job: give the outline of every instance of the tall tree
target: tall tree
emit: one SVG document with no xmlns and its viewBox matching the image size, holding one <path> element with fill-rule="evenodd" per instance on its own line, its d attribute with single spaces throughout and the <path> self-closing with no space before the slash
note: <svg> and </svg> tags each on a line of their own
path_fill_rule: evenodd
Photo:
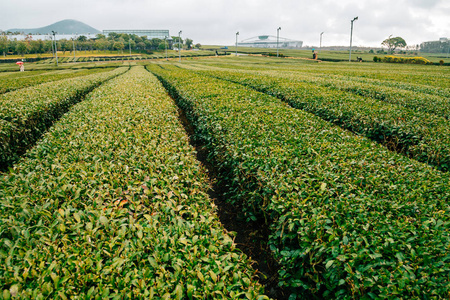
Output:
<svg viewBox="0 0 450 300">
<path fill-rule="evenodd" d="M 392 53 L 394 52 L 396 48 L 403 48 L 407 46 L 406 42 L 403 38 L 399 37 L 392 37 L 394 38 L 389 38 L 385 40 L 381 43 L 382 45 L 388 47 L 390 53 Z"/>
<path fill-rule="evenodd" d="M 0 50 L 3 54 L 3 56 L 6 56 L 7 51 L 8 53 L 8 47 L 9 43 L 8 42 L 8 38 L 6 36 L 2 35 L 1 37 L 0 35 Z"/>
<path fill-rule="evenodd" d="M 16 46 L 16 52 L 21 55 L 24 56 L 24 54 L 28 51 L 29 47 L 28 43 L 25 41 L 19 41 Z"/>
<path fill-rule="evenodd" d="M 125 47 L 123 42 L 116 42 L 113 44 L 113 48 L 116 50 L 118 50 L 118 52 L 124 49 L 124 47 Z"/>
<path fill-rule="evenodd" d="M 193 40 L 188 38 L 186 38 L 185 42 L 187 49 L 190 49 L 193 44 Z"/>
<path fill-rule="evenodd" d="M 179 36 L 172 36 L 172 43 L 174 47 L 178 47 L 179 39 L 182 46 L 183 44 L 183 39 L 178 37 Z"/>
</svg>

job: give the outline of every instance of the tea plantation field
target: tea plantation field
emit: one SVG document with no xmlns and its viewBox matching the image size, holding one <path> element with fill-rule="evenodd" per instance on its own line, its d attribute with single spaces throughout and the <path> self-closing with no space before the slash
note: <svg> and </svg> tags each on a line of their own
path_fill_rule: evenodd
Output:
<svg viewBox="0 0 450 300">
<path fill-rule="evenodd" d="M 450 69 L 445 66 L 420 66 L 365 63 L 321 63 L 296 60 L 249 57 L 222 57 L 174 62 L 140 62 L 133 65 L 84 70 L 72 69 L 5 73 L 0 76 L 0 276 L 0 299 L 408 299 L 448 299 L 450 294 Z M 243 222 L 252 228 L 265 228 L 263 237 L 258 230 L 243 239 L 249 244 L 259 241 L 276 266 L 270 270 L 261 270 L 265 258 L 243 253 L 234 238 L 249 231 L 230 232 L 226 221 L 222 223 L 215 202 L 218 197 L 225 199 L 227 208 L 235 213 L 236 222 Z"/>
</svg>

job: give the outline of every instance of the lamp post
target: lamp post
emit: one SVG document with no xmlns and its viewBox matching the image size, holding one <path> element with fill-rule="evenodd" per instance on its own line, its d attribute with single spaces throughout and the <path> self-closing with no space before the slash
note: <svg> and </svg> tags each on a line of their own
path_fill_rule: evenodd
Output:
<svg viewBox="0 0 450 300">
<path fill-rule="evenodd" d="M 237 56 L 237 52 L 238 42 L 238 38 L 239 32 L 236 32 L 236 51 L 235 56 Z"/>
<path fill-rule="evenodd" d="M 278 50 L 279 46 L 279 32 L 281 29 L 281 27 L 277 28 L 277 57 L 279 57 L 279 48 Z"/>
<path fill-rule="evenodd" d="M 129 36 L 129 48 L 130 60 L 131 58 L 131 36 Z"/>
<path fill-rule="evenodd" d="M 179 62 L 181 62 L 181 35 L 182 31 L 180 29 L 179 34 Z"/>
<path fill-rule="evenodd" d="M 54 57 L 54 46 L 53 39 L 50 33 L 49 36 L 51 40 L 52 43 L 51 44 L 52 50 L 51 48 L 52 52 L 52 57 Z"/>
<path fill-rule="evenodd" d="M 76 35 L 73 37 L 72 38 L 73 46 L 74 58 L 73 62 L 75 63 L 76 57 L 75 51 L 76 53 L 75 45 L 75 41 Z"/>
<path fill-rule="evenodd" d="M 4 49 L 3 52 L 3 56 L 6 57 L 6 50 L 8 49 Z M 3 30 L 2 35 L 3 36 L 5 37 L 5 33 Z"/>
<path fill-rule="evenodd" d="M 350 44 L 349 62 L 351 62 L 351 58 L 352 44 L 352 38 L 353 26 L 353 22 L 356 20 L 358 20 L 358 17 L 356 17 L 352 20 L 351 21 L 351 29 Z"/>
<path fill-rule="evenodd" d="M 167 37 L 166 35 L 164 39 L 165 41 L 165 47 L 166 61 L 168 61 L 168 57 L 167 46 Z"/>
<path fill-rule="evenodd" d="M 319 52 L 320 52 L 322 44 L 322 36 L 324 33 L 325 32 L 321 32 L 320 35 L 320 41 Z"/>
<path fill-rule="evenodd" d="M 447 43 L 448 50 L 447 53 L 447 58 L 449 58 L 450 48 L 450 40 L 448 40 Z"/>
<path fill-rule="evenodd" d="M 57 50 L 56 35 L 57 32 L 53 31 L 52 30 L 53 37 L 54 35 L 55 47 L 55 54 L 57 66 L 58 68 L 58 63 Z"/>
<path fill-rule="evenodd" d="M 450 39 L 446 38 L 444 39 L 446 40 L 441 40 L 441 43 L 447 43 L 447 54 L 446 58 L 449 58 L 450 48 Z"/>
</svg>

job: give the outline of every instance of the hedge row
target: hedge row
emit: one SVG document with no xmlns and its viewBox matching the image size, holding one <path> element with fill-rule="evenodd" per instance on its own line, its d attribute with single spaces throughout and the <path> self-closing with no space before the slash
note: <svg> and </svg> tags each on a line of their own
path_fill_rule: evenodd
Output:
<svg viewBox="0 0 450 300">
<path fill-rule="evenodd" d="M 367 139 L 352 134 L 304 111 L 292 109 L 275 98 L 227 81 L 220 80 L 175 67 L 151 65 L 149 69 L 158 75 L 186 113 L 196 130 L 196 136 L 203 141 L 220 173 L 221 180 L 228 184 L 230 192 L 227 196 L 231 204 L 239 204 L 248 218 L 266 221 L 270 227 L 270 247 L 281 266 L 279 273 L 280 285 L 292 289 L 291 299 L 306 297 L 311 294 L 321 298 L 431 298 L 448 297 L 450 288 L 450 193 L 448 176 L 430 167 L 394 153 Z"/>
<path fill-rule="evenodd" d="M 315 72 L 305 72 L 301 69 L 292 69 L 274 68 L 270 71 L 264 70 L 258 70 L 259 75 L 272 77 L 277 76 L 290 78 L 291 80 L 312 83 L 344 91 L 351 92 L 358 95 L 369 97 L 382 101 L 403 106 L 415 110 L 431 113 L 450 119 L 450 89 L 430 86 L 426 85 L 416 85 L 390 80 L 382 80 L 362 77 L 344 76 L 345 72 L 338 68 L 331 74 L 326 74 Z M 250 72 L 247 68 L 237 65 L 232 71 L 237 71 Z M 223 66 L 219 67 L 211 66 L 207 69 L 220 71 L 224 71 Z M 195 64 L 187 67 L 190 68 L 200 70 Z M 229 65 L 226 69 L 230 69 Z"/>
<path fill-rule="evenodd" d="M 401 152 L 417 160 L 428 163 L 444 171 L 450 171 L 450 122 L 445 118 L 423 112 L 411 110 L 407 108 L 346 92 L 328 88 L 314 83 L 306 82 L 293 76 L 281 76 L 276 73 L 269 76 L 269 73 L 244 72 L 232 71 L 204 71 L 202 74 L 221 78 L 253 88 L 257 90 L 279 98 L 288 103 L 293 107 L 301 109 L 314 114 L 326 120 L 388 146 L 391 149 Z"/>
<path fill-rule="evenodd" d="M 84 70 L 80 70 L 72 71 L 74 70 L 56 71 L 43 73 L 42 71 L 38 71 L 37 75 L 36 72 L 27 73 L 29 72 L 21 72 L 29 75 L 25 77 L 18 77 L 13 75 L 6 78 L 4 77 L 0 77 L 0 94 L 31 86 L 34 86 L 42 83 L 55 81 L 64 79 L 78 77 L 98 73 L 104 72 L 113 69 L 88 69 Z"/>
<path fill-rule="evenodd" d="M 157 79 L 141 67 L 135 67 L 129 72 L 109 82 L 97 89 L 62 118 L 9 174 L 4 174 L 0 181 L 0 289 L 4 297 L 43 299 L 66 298 L 87 299 L 221 299 L 229 298 L 264 299 L 261 287 L 253 279 L 254 273 L 249 260 L 235 248 L 233 241 L 218 221 L 213 204 L 207 194 L 209 186 L 204 170 L 195 158 L 195 153 L 177 116 L 177 108 Z"/>
<path fill-rule="evenodd" d="M 385 87 L 393 88 L 392 91 L 397 91 L 394 89 L 398 89 L 408 91 L 415 93 L 420 93 L 438 96 L 441 98 L 450 98 L 450 88 L 444 88 L 421 84 L 415 84 L 392 80 L 384 80 L 371 78 L 359 77 L 346 76 L 337 71 L 336 74 L 328 75 L 324 75 L 317 73 L 312 74 L 312 76 L 316 76 L 322 79 L 329 78 L 333 80 L 342 80 L 348 82 L 352 82 L 356 83 L 360 85 L 367 85 L 370 87 L 379 86 L 384 89 Z"/>
<path fill-rule="evenodd" d="M 359 82 L 352 79 L 347 80 L 335 79 L 330 77 L 326 78 L 302 74 L 292 74 L 292 72 L 268 72 L 270 76 L 277 76 L 288 78 L 292 81 L 296 82 L 298 81 L 310 83 L 352 93 L 358 95 L 405 107 L 412 110 L 434 114 L 450 120 L 450 100 L 447 96 L 432 95 L 425 93 L 404 90 L 393 87 L 386 86 L 383 84 L 372 84 L 368 82 Z"/>
<path fill-rule="evenodd" d="M 423 57 L 404 57 L 388 56 L 384 56 L 382 59 L 383 62 L 390 63 L 399 63 L 418 64 L 423 64 L 421 65 L 429 64 L 433 64 L 429 60 Z"/>
<path fill-rule="evenodd" d="M 89 75 L 77 78 L 71 78 L 53 82 L 45 83 L 24 89 L 0 95 L 0 133 L 0 170 L 4 169 L 17 159 L 21 153 L 25 152 L 51 125 L 75 103 L 81 100 L 85 95 L 105 81 L 125 72 L 128 68 L 120 68 L 113 71 Z"/>
<path fill-rule="evenodd" d="M 302 60 L 272 62 L 262 58 L 248 57 L 244 58 L 231 58 L 225 62 L 218 61 L 204 61 L 196 62 L 196 65 L 213 68 L 219 67 L 230 69 L 261 70 L 265 71 L 270 70 L 284 70 L 292 72 L 299 72 L 304 74 L 321 75 L 343 75 L 352 79 L 359 80 L 363 78 L 368 80 L 373 79 L 380 80 L 387 83 L 399 83 L 417 86 L 437 88 L 440 92 L 444 90 L 446 94 L 440 96 L 446 96 L 450 91 L 448 83 L 449 79 L 449 75 L 446 68 L 442 68 L 434 66 L 424 66 L 418 67 L 413 65 L 399 64 L 363 64 L 322 64 L 312 63 Z"/>
</svg>

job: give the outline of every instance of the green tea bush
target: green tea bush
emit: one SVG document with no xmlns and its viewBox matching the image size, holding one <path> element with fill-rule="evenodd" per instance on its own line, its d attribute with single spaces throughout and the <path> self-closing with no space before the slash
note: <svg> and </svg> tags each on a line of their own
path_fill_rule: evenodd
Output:
<svg viewBox="0 0 450 300">
<path fill-rule="evenodd" d="M 283 100 L 292 106 L 312 113 L 326 120 L 383 144 L 394 150 L 405 153 L 409 156 L 437 167 L 446 172 L 450 169 L 450 125 L 448 120 L 450 116 L 450 102 L 444 97 L 434 96 L 395 89 L 358 83 L 351 80 L 344 81 L 285 72 L 263 71 L 256 72 L 248 71 L 243 72 L 231 71 L 203 71 L 202 74 L 217 77 L 247 86 Z M 361 97 L 362 94 L 371 98 Z"/>
<path fill-rule="evenodd" d="M 178 119 L 176 106 L 156 79 L 141 67 L 136 68 L 98 88 L 60 120 L 12 171 L 0 176 L 0 291 L 4 298 L 35 299 L 264 299 L 262 287 L 253 279 L 255 273 L 248 258 L 239 251 L 218 220 L 211 200 L 207 194 L 209 183 L 184 130 Z"/>
<path fill-rule="evenodd" d="M 12 74 L 6 78 L 0 78 L 0 94 L 20 89 L 31 86 L 37 85 L 42 83 L 60 80 L 62 79 L 78 77 L 107 71 L 112 69 L 102 69 L 90 69 L 79 71 L 55 71 L 51 72 L 43 71 L 24 72 Z M 26 76 L 19 76 L 23 74 Z"/>
<path fill-rule="evenodd" d="M 23 153 L 63 114 L 74 104 L 80 101 L 85 95 L 104 82 L 126 71 L 128 68 L 120 68 L 112 71 L 83 76 L 76 78 L 71 78 L 58 81 L 45 83 L 38 85 L 0 95 L 0 119 L 4 121 L 0 126 L 0 169 L 4 169 L 18 159 L 19 155 Z"/>
<path fill-rule="evenodd" d="M 425 165 L 395 153 L 365 138 L 352 134 L 309 113 L 290 108 L 277 99 L 233 83 L 174 67 L 150 65 L 149 69 L 160 77 L 195 127 L 197 138 L 203 141 L 220 173 L 220 178 L 229 188 L 227 195 L 230 203 L 242 207 L 244 216 L 251 220 L 266 221 L 270 228 L 269 245 L 280 265 L 279 278 L 281 286 L 291 289 L 291 299 L 312 297 L 335 299 L 364 298 L 446 298 L 450 289 L 449 275 L 450 243 L 450 193 L 448 176 Z"/>
</svg>

